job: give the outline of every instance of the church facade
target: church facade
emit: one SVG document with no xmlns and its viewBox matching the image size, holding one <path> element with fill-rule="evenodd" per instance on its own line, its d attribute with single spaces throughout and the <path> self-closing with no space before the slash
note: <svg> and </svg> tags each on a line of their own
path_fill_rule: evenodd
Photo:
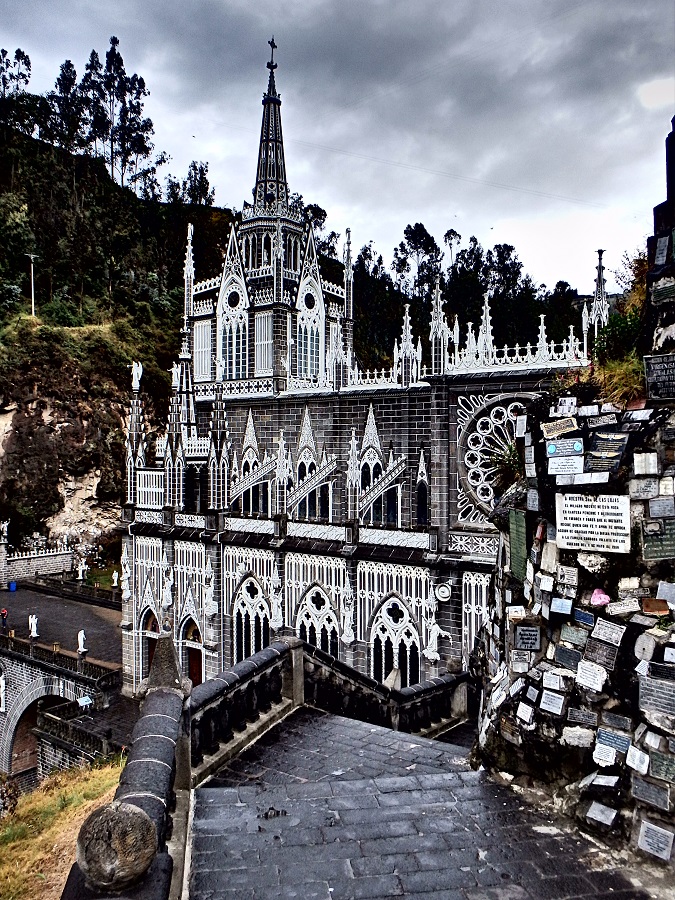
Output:
<svg viewBox="0 0 675 900">
<path fill-rule="evenodd" d="M 159 631 L 171 627 L 183 671 L 197 684 L 267 645 L 276 635 L 293 633 L 381 681 L 396 667 L 404 687 L 465 663 L 485 611 L 498 534 L 488 522 L 500 462 L 512 447 L 522 401 L 532 396 L 553 371 L 587 364 L 587 314 L 582 340 L 573 334 L 559 346 L 547 341 L 543 316 L 537 344 L 498 349 L 493 346 L 488 298 L 479 328 L 461 340 L 458 323 L 447 324 L 437 289 L 429 331 L 429 366 L 423 364 L 422 340 L 413 336 L 406 310 L 390 371 L 362 372 L 353 350 L 353 284 L 349 232 L 344 251 L 344 279 L 336 285 L 323 276 L 312 227 L 289 203 L 273 40 L 253 197 L 230 232 L 222 272 L 197 281 L 189 227 L 185 261 L 185 299 L 181 352 L 172 372 L 173 388 L 166 431 L 150 454 L 144 429 L 140 363 L 134 366 L 127 446 L 127 490 L 122 561 L 124 685 L 132 693 L 147 674 Z"/>
</svg>

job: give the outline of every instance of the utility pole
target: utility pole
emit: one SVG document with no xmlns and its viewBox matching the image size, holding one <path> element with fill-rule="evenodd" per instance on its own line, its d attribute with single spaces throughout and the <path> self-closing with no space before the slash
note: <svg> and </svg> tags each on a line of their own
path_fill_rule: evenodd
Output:
<svg viewBox="0 0 675 900">
<path fill-rule="evenodd" d="M 26 253 L 25 255 L 29 257 L 31 261 L 31 314 L 34 319 L 35 316 L 35 302 L 34 279 L 34 260 L 39 258 L 36 254 Z"/>
</svg>

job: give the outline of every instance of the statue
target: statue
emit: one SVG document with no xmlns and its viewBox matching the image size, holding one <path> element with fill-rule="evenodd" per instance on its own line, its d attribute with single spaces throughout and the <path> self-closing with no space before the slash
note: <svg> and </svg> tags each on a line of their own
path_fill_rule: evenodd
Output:
<svg viewBox="0 0 675 900">
<path fill-rule="evenodd" d="M 215 590 L 213 574 L 210 562 L 208 558 L 206 570 L 204 588 L 204 613 L 208 619 L 213 619 L 216 615 L 218 611 L 218 605 L 215 601 L 214 596 Z"/>
<path fill-rule="evenodd" d="M 282 597 L 281 586 L 281 581 L 277 572 L 275 571 L 272 577 L 270 598 L 271 612 L 271 620 L 270 625 L 275 632 L 279 630 L 283 625 Z"/>
<path fill-rule="evenodd" d="M 38 629 L 38 618 L 36 614 L 31 614 L 28 618 L 29 634 L 31 639 L 39 638 Z"/>
<path fill-rule="evenodd" d="M 80 559 L 77 566 L 77 580 L 83 581 L 89 568 L 85 559 Z"/>
<path fill-rule="evenodd" d="M 225 360 L 221 357 L 215 357 L 216 381 L 222 382 L 225 377 Z"/>
<path fill-rule="evenodd" d="M 173 569 L 169 566 L 167 566 L 163 581 L 162 594 L 162 608 L 166 611 L 172 607 L 173 603 L 172 589 L 174 582 L 174 576 Z"/>
<path fill-rule="evenodd" d="M 119 574 L 117 570 L 114 570 L 112 574 L 112 585 L 113 589 L 118 587 Z"/>
<path fill-rule="evenodd" d="M 438 652 L 438 641 L 440 636 L 446 637 L 452 641 L 452 637 L 450 633 L 443 630 L 438 624 L 434 617 L 428 628 L 428 636 L 427 645 L 423 651 L 425 658 L 431 662 L 438 662 L 440 659 L 440 655 Z"/>
<path fill-rule="evenodd" d="M 131 596 L 130 588 L 129 587 L 131 574 L 128 561 L 128 554 L 125 546 L 121 561 L 122 572 L 121 579 L 122 601 L 128 601 Z"/>
<path fill-rule="evenodd" d="M 353 621 L 354 603 L 354 598 L 350 587 L 348 583 L 342 596 L 342 632 L 341 639 L 344 644 L 349 645 L 354 641 Z"/>
<path fill-rule="evenodd" d="M 172 389 L 178 390 L 180 386 L 180 366 L 178 363 L 174 363 L 170 370 L 172 378 Z"/>
<path fill-rule="evenodd" d="M 140 388 L 140 382 L 142 375 L 143 371 L 143 367 L 141 361 L 134 361 L 131 366 L 132 372 L 132 390 L 137 393 Z"/>
<path fill-rule="evenodd" d="M 82 628 L 78 633 L 77 637 L 78 641 L 78 653 L 82 654 L 87 652 L 85 645 L 86 637 L 85 632 Z"/>
<path fill-rule="evenodd" d="M 9 520 L 0 522 L 0 542 L 7 542 L 8 532 Z"/>
</svg>

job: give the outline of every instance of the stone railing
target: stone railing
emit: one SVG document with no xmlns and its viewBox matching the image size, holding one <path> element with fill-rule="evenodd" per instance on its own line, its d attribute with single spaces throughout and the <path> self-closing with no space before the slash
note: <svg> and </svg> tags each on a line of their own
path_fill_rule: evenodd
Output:
<svg viewBox="0 0 675 900">
<path fill-rule="evenodd" d="M 51 595 L 55 595 L 112 609 L 120 610 L 122 605 L 121 588 L 102 588 L 89 585 L 82 581 L 61 577 L 45 575 L 33 580 L 28 580 L 23 583 L 27 588 Z"/>
<path fill-rule="evenodd" d="M 304 658 L 305 701 L 309 704 L 335 714 L 404 732 L 430 736 L 460 722 L 473 712 L 473 683 L 468 672 L 456 674 L 447 673 L 432 680 L 399 690 L 390 689 L 315 647 L 305 645 Z"/>
<path fill-rule="evenodd" d="M 192 782 L 195 787 L 221 766 L 241 749 L 277 722 L 293 708 L 303 703 L 302 660 L 303 644 L 296 637 L 275 643 L 193 689 L 190 705 Z"/>
<path fill-rule="evenodd" d="M 82 753 L 84 757 L 92 760 L 102 757 L 106 757 L 122 748 L 108 737 L 96 734 L 84 725 L 71 721 L 74 717 L 81 714 L 82 710 L 76 702 L 70 702 L 59 706 L 51 708 L 47 711 L 40 708 L 38 703 L 36 731 L 76 749 Z"/>
<path fill-rule="evenodd" d="M 24 658 L 33 660 L 36 664 L 40 664 L 66 671 L 73 677 L 90 682 L 95 689 L 104 692 L 120 687 L 122 679 L 120 666 L 112 663 L 88 661 L 75 652 L 63 650 L 33 641 L 0 634 L 0 651 L 19 655 Z"/>
</svg>

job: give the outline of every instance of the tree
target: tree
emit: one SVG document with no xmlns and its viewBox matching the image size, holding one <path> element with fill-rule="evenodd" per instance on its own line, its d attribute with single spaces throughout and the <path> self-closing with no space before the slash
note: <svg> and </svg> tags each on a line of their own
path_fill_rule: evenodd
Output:
<svg viewBox="0 0 675 900">
<path fill-rule="evenodd" d="M 361 249 L 354 263 L 354 344 L 355 352 L 361 366 L 368 369 L 391 366 L 394 343 L 400 337 L 406 298 L 385 267 L 382 256 L 376 254 L 371 241 Z"/>
<path fill-rule="evenodd" d="M 450 229 L 444 234 L 443 241 L 448 247 L 450 251 L 451 261 L 451 266 L 453 262 L 453 245 L 455 244 L 459 245 L 461 241 L 461 235 L 454 229 Z"/>
<path fill-rule="evenodd" d="M 208 177 L 208 163 L 198 162 L 193 160 L 190 164 L 186 178 L 182 184 L 182 196 L 183 202 L 208 206 L 212 206 L 215 198 L 215 189 L 211 188 Z"/>
<path fill-rule="evenodd" d="M 429 291 L 433 285 L 435 278 L 440 272 L 440 265 L 442 258 L 442 253 L 435 240 L 422 223 L 417 223 L 413 225 L 407 225 L 404 230 L 404 240 L 394 250 L 392 268 L 401 279 L 411 271 L 411 261 L 415 267 L 413 282 L 413 295 L 421 299 L 425 290 Z"/>
<path fill-rule="evenodd" d="M 48 129 L 48 135 L 52 142 L 70 152 L 85 146 L 86 138 L 84 131 L 85 119 L 85 100 L 80 86 L 77 81 L 77 73 L 71 60 L 67 60 L 60 66 L 60 73 L 55 83 L 56 90 L 50 92 L 47 97 L 50 107 L 50 117 Z"/>
<path fill-rule="evenodd" d="M 85 72 L 80 87 L 83 103 L 85 138 L 85 146 L 93 150 L 95 156 L 99 154 L 99 143 L 103 152 L 109 126 L 105 102 L 105 91 L 103 83 L 103 68 L 97 52 L 92 50 L 88 61 L 85 67 Z"/>
</svg>

